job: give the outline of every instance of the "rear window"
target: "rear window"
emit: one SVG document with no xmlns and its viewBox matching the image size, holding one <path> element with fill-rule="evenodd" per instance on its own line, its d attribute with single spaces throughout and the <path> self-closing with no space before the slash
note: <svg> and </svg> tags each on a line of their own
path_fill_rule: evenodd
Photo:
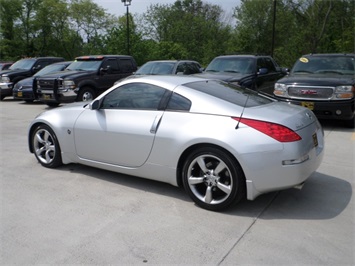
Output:
<svg viewBox="0 0 355 266">
<path fill-rule="evenodd" d="M 201 81 L 184 84 L 184 86 L 210 95 L 228 102 L 235 104 L 239 106 L 251 107 L 263 105 L 273 101 L 258 94 L 254 91 L 247 89 L 242 88 L 238 86 L 220 81 L 210 80 Z"/>
</svg>

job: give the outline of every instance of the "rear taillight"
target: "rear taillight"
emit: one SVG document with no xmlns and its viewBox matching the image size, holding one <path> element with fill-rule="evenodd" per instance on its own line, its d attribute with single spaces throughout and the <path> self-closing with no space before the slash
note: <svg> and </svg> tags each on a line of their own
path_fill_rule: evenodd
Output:
<svg viewBox="0 0 355 266">
<path fill-rule="evenodd" d="M 283 142 L 292 142 L 301 140 L 301 138 L 296 132 L 292 130 L 287 127 L 277 124 L 269 122 L 251 119 L 245 118 L 232 117 L 234 120 L 239 121 L 244 124 L 257 130 L 273 138 L 278 141 Z"/>
</svg>

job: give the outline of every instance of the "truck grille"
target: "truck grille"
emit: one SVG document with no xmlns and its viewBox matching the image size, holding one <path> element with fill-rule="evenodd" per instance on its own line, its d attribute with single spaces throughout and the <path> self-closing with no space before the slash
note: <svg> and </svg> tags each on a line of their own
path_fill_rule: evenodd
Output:
<svg viewBox="0 0 355 266">
<path fill-rule="evenodd" d="M 316 87 L 308 86 L 288 86 L 288 94 L 291 98 L 298 99 L 322 99 L 324 100 L 331 99 L 333 95 L 334 89 L 333 87 L 328 87 L 314 86 Z"/>
<path fill-rule="evenodd" d="M 56 80 L 54 79 L 48 79 L 40 78 L 42 79 L 37 79 L 37 84 L 38 88 L 40 88 L 42 90 L 54 90 L 54 88 L 55 84 L 54 86 Z"/>
</svg>

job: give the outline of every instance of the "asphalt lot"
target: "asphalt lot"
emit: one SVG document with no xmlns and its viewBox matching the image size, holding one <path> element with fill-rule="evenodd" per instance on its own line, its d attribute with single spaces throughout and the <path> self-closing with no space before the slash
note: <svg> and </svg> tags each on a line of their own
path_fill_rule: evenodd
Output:
<svg viewBox="0 0 355 266">
<path fill-rule="evenodd" d="M 355 265 L 355 211 L 353 191 L 355 176 L 354 171 L 355 135 L 354 130 L 343 127 L 341 123 L 322 121 L 325 133 L 326 149 L 322 165 L 310 178 L 302 190 L 293 189 L 262 195 L 254 201 L 245 201 L 223 213 L 210 212 L 196 207 L 183 190 L 170 185 L 123 175 L 79 165 L 69 165 L 53 170 L 42 167 L 27 149 L 27 128 L 30 121 L 39 113 L 47 109 L 46 105 L 36 103 L 30 104 L 6 98 L 0 104 L 0 145 L 1 179 L 0 196 L 1 200 L 0 225 L 0 265 L 36 265 L 40 264 L 59 265 L 77 264 L 124 265 L 160 264 L 207 265 Z"/>
</svg>

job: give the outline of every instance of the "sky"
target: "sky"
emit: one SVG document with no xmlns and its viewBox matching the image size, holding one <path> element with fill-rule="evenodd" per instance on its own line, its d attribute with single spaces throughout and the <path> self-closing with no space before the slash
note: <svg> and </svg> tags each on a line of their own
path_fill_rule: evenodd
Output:
<svg viewBox="0 0 355 266">
<path fill-rule="evenodd" d="M 126 12 L 126 8 L 121 0 L 92 0 L 101 7 L 107 10 L 107 12 L 117 16 L 123 16 Z M 134 14 L 136 13 L 140 14 L 144 13 L 151 4 L 172 4 L 177 0 L 132 0 L 131 4 L 128 11 Z M 221 6 L 226 13 L 226 15 L 232 15 L 232 11 L 234 7 L 238 6 L 240 4 L 240 0 L 202 0 L 203 2 L 211 4 L 215 4 Z"/>
</svg>

